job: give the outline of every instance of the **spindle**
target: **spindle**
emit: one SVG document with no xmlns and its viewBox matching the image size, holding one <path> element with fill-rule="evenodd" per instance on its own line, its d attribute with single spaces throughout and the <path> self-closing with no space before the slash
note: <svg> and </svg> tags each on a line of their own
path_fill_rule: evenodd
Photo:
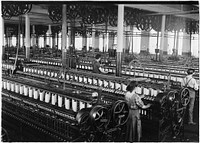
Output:
<svg viewBox="0 0 200 143">
<path fill-rule="evenodd" d="M 39 90 L 40 100 L 41 101 L 45 100 L 44 99 L 44 91 L 43 90 Z"/>
<path fill-rule="evenodd" d="M 57 101 L 57 94 L 52 93 L 52 105 L 55 105 Z"/>
<path fill-rule="evenodd" d="M 29 87 L 29 96 L 31 99 L 33 95 L 33 91 L 32 87 Z"/>
<path fill-rule="evenodd" d="M 35 89 L 34 87 L 34 99 L 38 99 L 38 89 Z"/>
<path fill-rule="evenodd" d="M 70 107 L 70 100 L 67 98 L 65 98 L 65 109 L 68 109 L 69 111 Z"/>
<path fill-rule="evenodd" d="M 62 104 L 62 98 L 64 98 L 60 95 L 58 95 L 58 107 L 62 107 L 63 102 Z"/>
<path fill-rule="evenodd" d="M 49 103 L 50 99 L 51 93 L 47 91 L 45 94 L 45 102 L 48 103 Z"/>
<path fill-rule="evenodd" d="M 77 112 L 77 100 L 73 99 L 72 100 L 72 110 L 75 112 Z"/>
<path fill-rule="evenodd" d="M 27 96 L 28 96 L 28 87 L 26 86 L 24 86 L 24 95 Z"/>
</svg>

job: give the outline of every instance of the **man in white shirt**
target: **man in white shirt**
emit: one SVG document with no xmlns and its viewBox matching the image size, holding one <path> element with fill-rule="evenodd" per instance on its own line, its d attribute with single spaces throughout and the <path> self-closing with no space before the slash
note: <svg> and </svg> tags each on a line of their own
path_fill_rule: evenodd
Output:
<svg viewBox="0 0 200 143">
<path fill-rule="evenodd" d="M 185 87 L 189 88 L 190 97 L 190 101 L 188 107 L 189 105 L 189 120 L 188 124 L 195 125 L 197 124 L 194 122 L 193 121 L 193 113 L 195 98 L 195 90 L 198 90 L 198 85 L 196 81 L 192 76 L 193 76 L 195 71 L 193 70 L 195 69 L 188 69 L 187 72 L 188 75 L 184 78 L 183 79 L 181 83 L 182 88 L 183 87 Z"/>
</svg>

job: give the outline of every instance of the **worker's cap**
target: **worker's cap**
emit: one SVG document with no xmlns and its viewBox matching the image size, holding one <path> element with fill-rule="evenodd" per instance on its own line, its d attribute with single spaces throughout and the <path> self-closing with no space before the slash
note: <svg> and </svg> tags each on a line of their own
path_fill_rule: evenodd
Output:
<svg viewBox="0 0 200 143">
<path fill-rule="evenodd" d="M 188 69 L 187 71 L 187 75 L 188 73 L 189 75 L 194 73 L 196 71 L 193 69 Z"/>
</svg>

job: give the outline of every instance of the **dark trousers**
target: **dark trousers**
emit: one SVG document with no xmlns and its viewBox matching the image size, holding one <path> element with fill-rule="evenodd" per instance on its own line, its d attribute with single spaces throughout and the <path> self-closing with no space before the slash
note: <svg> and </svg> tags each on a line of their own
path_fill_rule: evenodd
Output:
<svg viewBox="0 0 200 143">
<path fill-rule="evenodd" d="M 131 142 L 136 141 L 140 141 L 142 131 L 141 126 L 140 114 L 138 109 L 136 110 L 131 110 L 130 108 L 129 112 L 129 116 L 126 126 L 127 124 L 126 136 L 126 140 Z"/>
<path fill-rule="evenodd" d="M 188 105 L 189 117 L 189 122 L 193 122 L 193 112 L 195 100 L 195 97 L 192 97 L 192 99 L 191 97 Z"/>
</svg>

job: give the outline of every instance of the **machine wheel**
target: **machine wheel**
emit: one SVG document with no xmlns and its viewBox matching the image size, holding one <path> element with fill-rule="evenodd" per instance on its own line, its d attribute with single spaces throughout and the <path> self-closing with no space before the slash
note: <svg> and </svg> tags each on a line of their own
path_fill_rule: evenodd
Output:
<svg viewBox="0 0 200 143">
<path fill-rule="evenodd" d="M 99 130 L 100 131 L 104 130 L 106 126 L 107 126 L 110 120 L 108 112 L 108 109 L 107 108 L 100 105 L 95 105 L 97 106 L 94 106 L 90 112 L 91 125 L 95 126 L 93 127 Z"/>
<path fill-rule="evenodd" d="M 91 108 L 84 108 L 80 110 L 79 111 L 76 116 L 76 121 L 77 121 L 80 128 L 80 131 L 83 133 L 85 133 L 89 131 L 91 127 L 91 123 L 89 119 L 89 114 L 91 110 Z"/>
<path fill-rule="evenodd" d="M 175 119 L 172 123 L 172 127 L 174 132 L 174 136 L 178 136 L 180 134 L 182 126 L 183 126 L 183 120 L 185 112 L 185 109 L 181 108 L 182 109 L 178 109 L 176 112 L 176 117 L 174 117 Z"/>
<path fill-rule="evenodd" d="M 190 98 L 190 96 L 189 89 L 187 88 L 183 88 L 180 93 L 181 98 L 181 102 L 182 106 L 187 106 L 189 102 Z"/>
<path fill-rule="evenodd" d="M 129 110 L 128 105 L 125 101 L 119 100 L 117 101 L 116 101 L 112 107 L 112 120 L 114 121 L 115 125 L 119 126 L 123 125 L 127 122 L 129 114 Z"/>
<path fill-rule="evenodd" d="M 169 105 L 167 101 L 167 100 L 166 96 L 162 101 L 161 106 L 161 117 L 163 117 L 163 118 L 168 120 L 169 118 L 170 120 L 170 114 Z"/>
<path fill-rule="evenodd" d="M 175 100 L 176 96 L 176 92 L 174 91 L 170 91 L 167 95 L 167 99 L 172 102 Z"/>
</svg>

